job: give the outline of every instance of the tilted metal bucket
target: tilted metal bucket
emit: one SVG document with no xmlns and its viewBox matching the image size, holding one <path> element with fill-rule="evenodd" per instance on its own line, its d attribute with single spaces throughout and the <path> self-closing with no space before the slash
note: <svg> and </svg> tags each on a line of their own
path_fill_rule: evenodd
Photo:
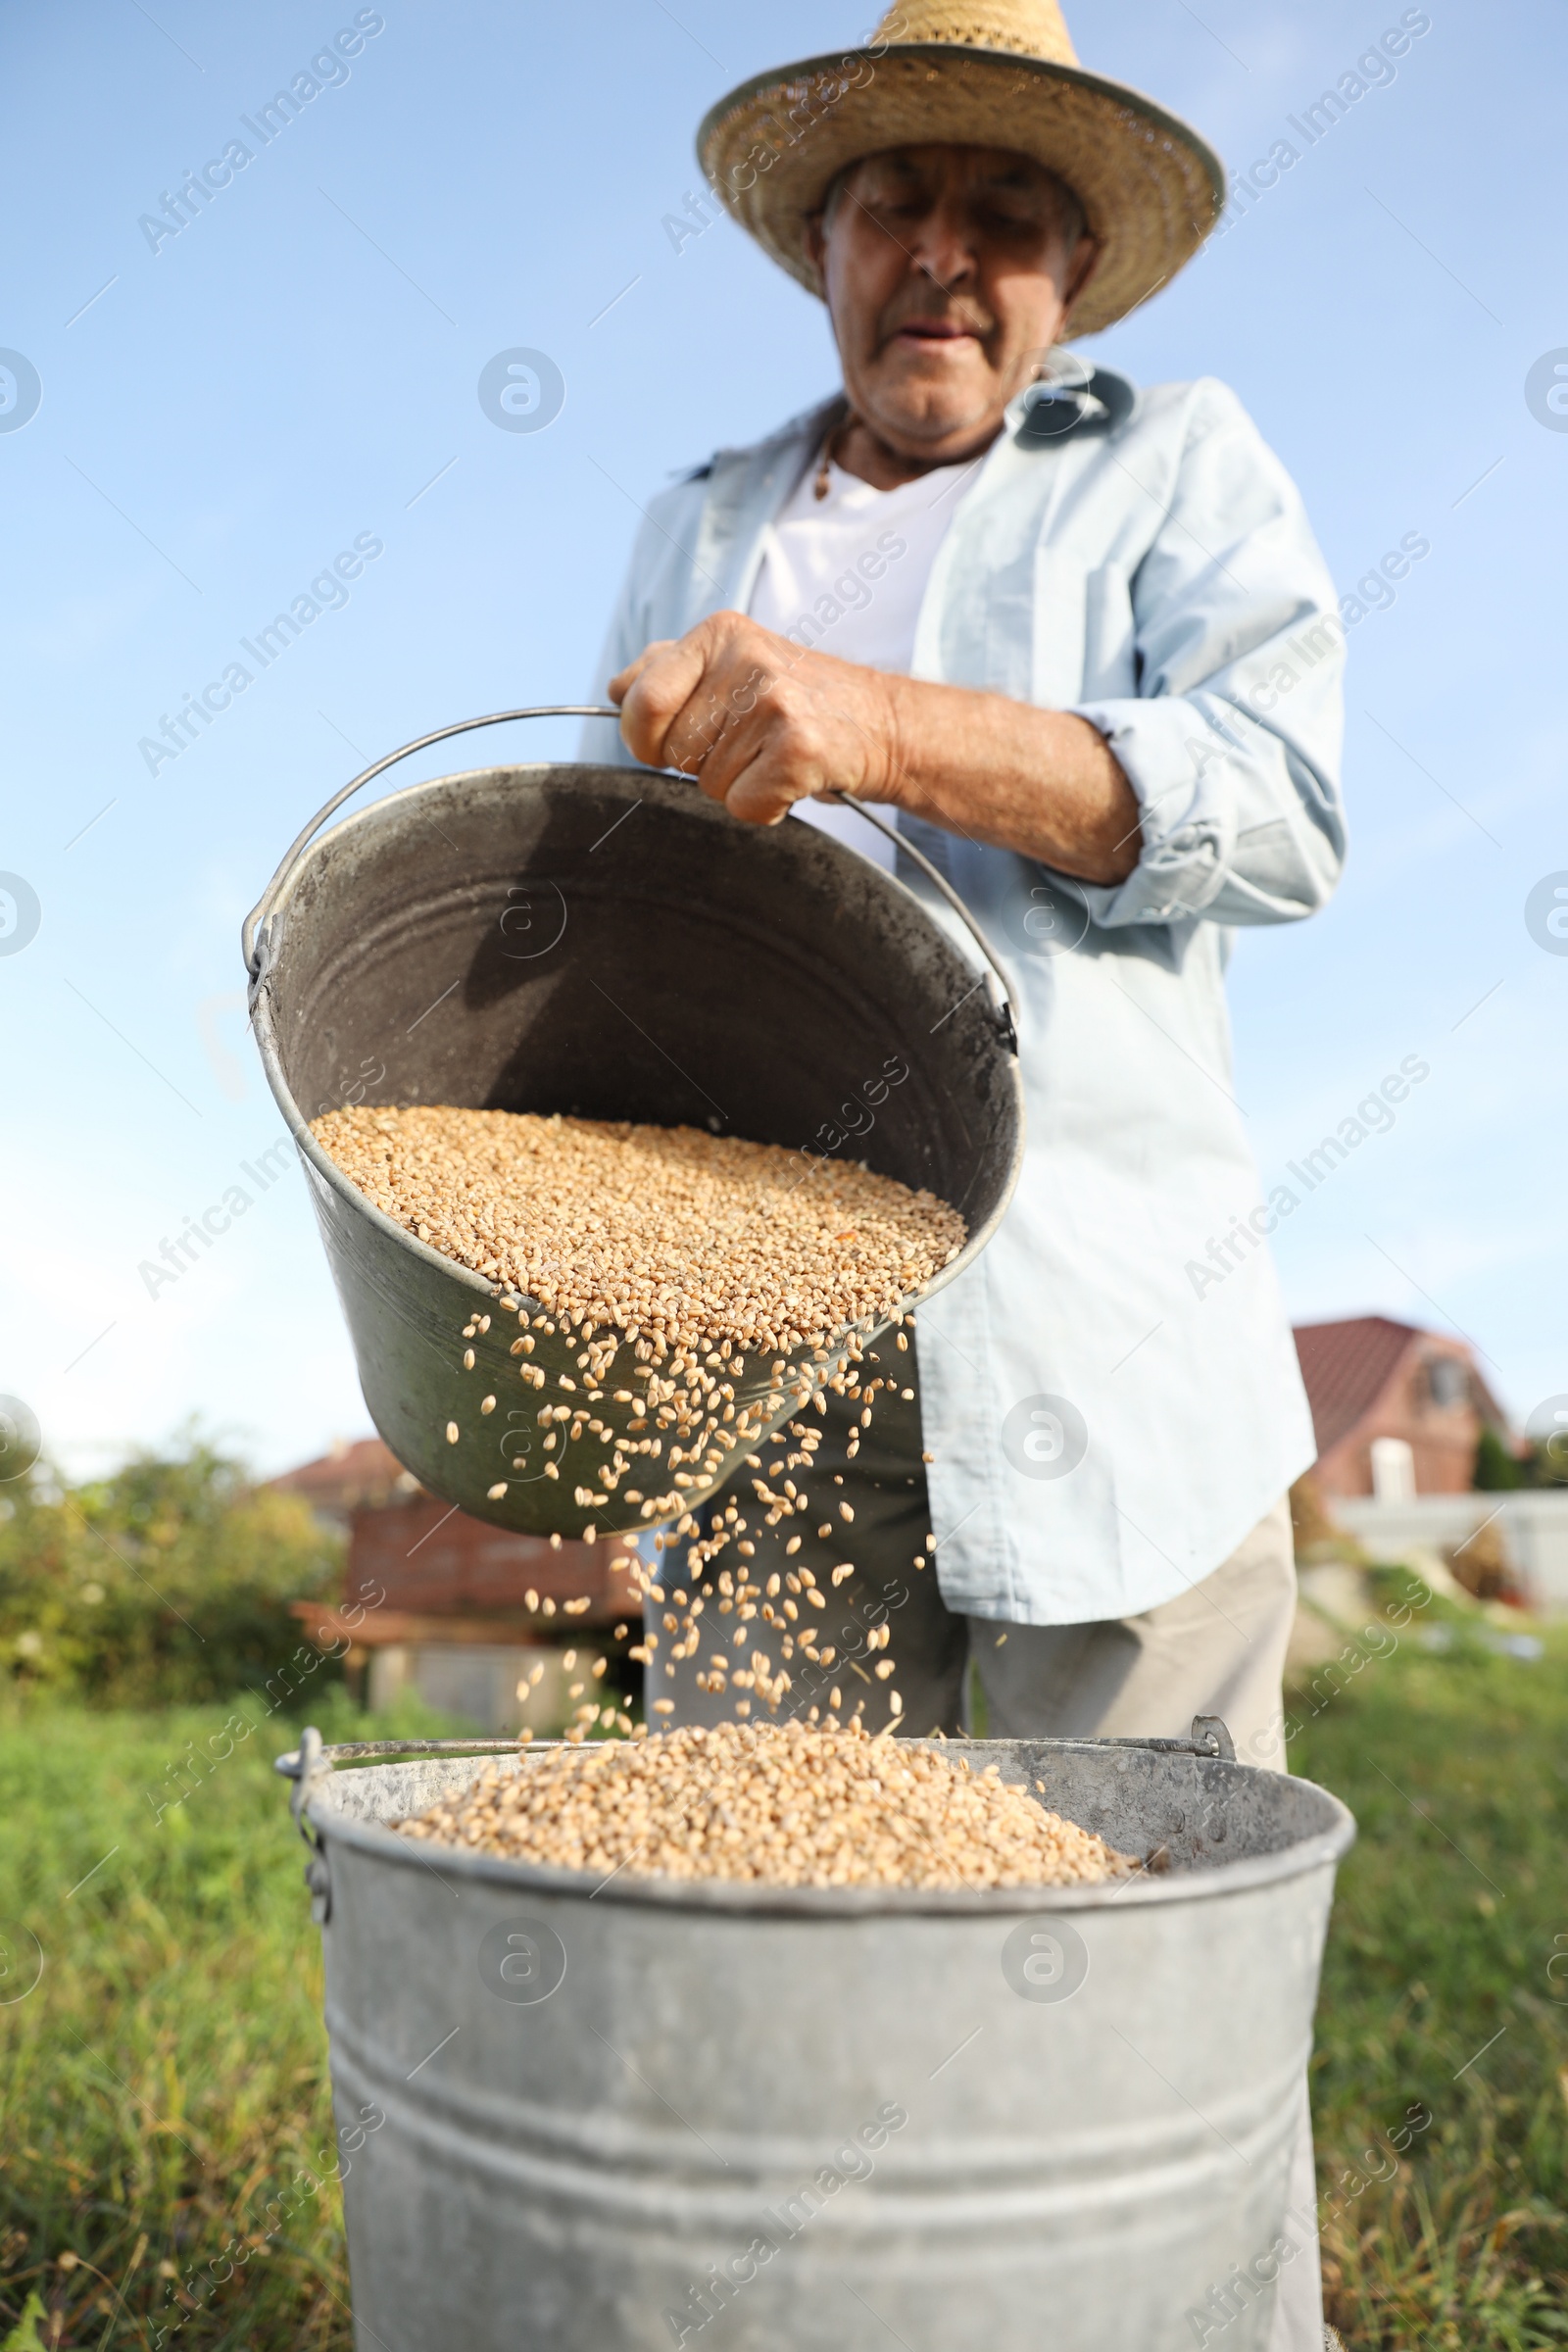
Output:
<svg viewBox="0 0 1568 2352">
<path fill-rule="evenodd" d="M 421 1810 L 480 1769 L 479 1759 L 404 1762 L 334 1774 L 316 1734 L 280 1763 L 318 1849 L 309 1869 L 324 1936 L 329 2030 L 359 2352 L 652 2352 L 702 2338 L 736 2352 L 856 2352 L 896 2340 L 912 2352 L 1186 2352 L 1213 2321 L 1212 2288 L 1234 2293 L 1226 2352 L 1262 2352 L 1277 2274 L 1313 2225 L 1282 2226 L 1335 1866 L 1355 1834 L 1345 1806 L 1312 1784 L 1237 1764 L 1200 1722 L 1191 1742 L 950 1742 L 947 1751 L 1047 1790 L 1045 1801 L 1126 1851 L 1168 1850 L 1169 1872 L 1100 1886 L 952 1893 L 586 1877 L 402 1839 L 380 1825 Z"/>
<path fill-rule="evenodd" d="M 372 1419 L 394 1453 L 430 1491 L 475 1516 L 520 1532 L 582 1535 L 657 1522 L 650 1510 L 585 1494 L 610 1443 L 589 1437 L 545 1463 L 533 1377 L 580 1379 L 577 1340 L 540 1334 L 524 1368 L 508 1351 L 517 1326 L 498 1312 L 468 1341 L 463 1327 L 491 1306 L 499 1286 L 442 1256 L 371 1206 L 309 1135 L 308 1120 L 348 1103 L 443 1103 L 697 1127 L 801 1150 L 803 1182 L 819 1155 L 849 1156 L 952 1202 L 968 1225 L 967 1245 L 931 1289 L 968 1265 L 1002 1219 L 1022 1158 L 1022 1104 L 1009 1004 L 966 963 L 910 891 L 817 829 L 794 821 L 766 830 L 737 823 L 687 780 L 621 766 L 491 767 L 407 788 L 311 838 L 350 792 L 406 755 L 482 720 L 441 730 L 366 770 L 299 837 L 244 929 L 255 1033 L 272 1091 L 299 1147 Z M 762 1352 L 736 1385 L 736 1422 L 682 1478 L 682 1508 L 697 1508 L 837 1364 L 800 1350 L 777 1383 Z M 614 1401 L 633 1359 L 627 1343 L 600 1382 L 597 1417 L 616 1437 L 638 1407 Z M 475 1410 L 486 1391 L 502 1399 L 491 1417 Z"/>
</svg>

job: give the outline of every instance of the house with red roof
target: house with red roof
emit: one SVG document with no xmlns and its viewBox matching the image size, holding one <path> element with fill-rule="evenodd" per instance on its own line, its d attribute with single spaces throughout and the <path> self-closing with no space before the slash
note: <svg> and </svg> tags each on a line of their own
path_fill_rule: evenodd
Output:
<svg viewBox="0 0 1568 2352">
<path fill-rule="evenodd" d="M 326 1523 L 347 1532 L 355 1509 L 381 1507 L 418 1493 L 418 1481 L 401 1465 L 378 1436 L 355 1441 L 335 1440 L 327 1452 L 270 1482 L 275 1490 L 300 1495 Z"/>
<path fill-rule="evenodd" d="M 407 1687 L 428 1703 L 495 1731 L 553 1728 L 575 1695 L 559 1664 L 576 1639 L 619 1654 L 641 1632 L 641 1600 L 631 1581 L 631 1563 L 615 1544 L 551 1543 L 483 1523 L 427 1493 L 377 1437 L 345 1444 L 274 1480 L 273 1487 L 304 1497 L 322 1519 L 348 1533 L 342 1602 L 299 1601 L 292 1611 L 312 1636 L 338 1647 L 353 1686 L 375 1707 L 386 1706 Z"/>
<path fill-rule="evenodd" d="M 1484 1426 L 1507 1437 L 1508 1421 L 1478 1369 L 1473 1349 L 1462 1340 L 1377 1314 L 1297 1326 L 1294 1334 L 1319 1449 L 1314 1476 L 1323 1498 L 1372 1496 L 1399 1503 L 1424 1494 L 1458 1494 L 1471 1491 L 1478 1441 Z"/>
</svg>

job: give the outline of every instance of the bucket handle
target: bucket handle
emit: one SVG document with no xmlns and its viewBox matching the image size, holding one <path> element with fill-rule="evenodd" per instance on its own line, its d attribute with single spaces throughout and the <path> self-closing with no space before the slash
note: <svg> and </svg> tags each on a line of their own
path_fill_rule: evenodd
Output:
<svg viewBox="0 0 1568 2352">
<path fill-rule="evenodd" d="M 331 797 L 295 838 L 270 879 L 260 901 L 245 918 L 240 932 L 243 960 L 253 979 L 260 979 L 262 956 L 261 933 L 281 888 L 312 839 L 350 797 L 391 766 L 417 752 L 462 733 L 507 721 L 546 716 L 619 717 L 619 710 L 606 706 L 571 705 L 527 708 L 475 717 L 446 725 L 409 743 L 372 763 Z"/>
<path fill-rule="evenodd" d="M 523 1745 L 502 1734 L 488 1739 L 398 1740 L 322 1743 L 318 1732 L 310 1726 L 302 1736 L 301 1748 L 274 1757 L 273 1772 L 297 1784 L 289 1801 L 297 1824 L 320 1781 L 330 1778 L 336 1764 L 375 1758 L 408 1758 L 438 1755 L 492 1755 L 541 1752 L 570 1744 L 562 1740 L 536 1740 Z M 1150 1737 L 1107 1737 L 1076 1743 L 1193 1755 L 1214 1761 L 1237 1761 L 1234 1742 L 1222 1718 L 1197 1715 L 1189 1739 Z M 316 1842 L 301 1825 L 301 1834 L 315 1852 Z"/>
<path fill-rule="evenodd" d="M 839 788 L 824 796 L 841 802 L 882 834 L 900 852 L 912 859 L 960 919 L 987 964 L 993 991 L 993 1008 L 1002 1040 L 1015 1056 L 1018 1052 L 1016 1005 L 1006 972 L 962 898 L 938 868 L 910 840 L 850 792 Z"/>
<path fill-rule="evenodd" d="M 370 781 L 401 760 L 439 742 L 478 728 L 529 718 L 570 716 L 620 719 L 619 710 L 609 706 L 571 705 L 531 707 L 466 719 L 425 734 L 372 763 L 329 799 L 291 843 L 256 906 L 245 917 L 241 931 L 242 957 L 254 981 L 260 981 L 265 945 L 263 933 L 279 892 L 309 844 L 347 800 Z M 993 1005 L 1003 1041 L 1015 1055 L 1018 1050 L 1015 1001 L 1005 971 L 962 898 L 923 852 L 854 795 L 841 789 L 828 796 L 847 806 L 913 860 L 961 921 L 985 962 L 1000 1003 Z"/>
</svg>

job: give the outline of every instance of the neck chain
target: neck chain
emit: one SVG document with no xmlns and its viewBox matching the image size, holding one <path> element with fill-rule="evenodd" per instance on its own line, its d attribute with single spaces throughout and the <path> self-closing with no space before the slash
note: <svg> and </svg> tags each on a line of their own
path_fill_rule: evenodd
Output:
<svg viewBox="0 0 1568 2352">
<path fill-rule="evenodd" d="M 851 409 L 826 434 L 822 446 L 813 485 L 815 501 L 822 501 L 828 496 L 830 487 L 830 472 L 841 437 L 856 420 L 854 413 Z"/>
</svg>

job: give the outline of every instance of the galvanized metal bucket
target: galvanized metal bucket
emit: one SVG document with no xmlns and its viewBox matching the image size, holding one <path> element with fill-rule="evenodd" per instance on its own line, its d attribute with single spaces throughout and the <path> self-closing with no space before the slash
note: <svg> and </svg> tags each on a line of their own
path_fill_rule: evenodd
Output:
<svg viewBox="0 0 1568 2352">
<path fill-rule="evenodd" d="M 525 1533 L 606 1534 L 658 1521 L 612 1501 L 578 1502 L 609 1448 L 589 1436 L 546 1464 L 534 1394 L 507 1349 L 517 1328 L 498 1313 L 469 1342 L 463 1327 L 489 1309 L 498 1286 L 441 1255 L 371 1206 L 309 1134 L 308 1120 L 348 1103 L 437 1103 L 698 1126 L 801 1151 L 803 1182 L 821 1155 L 849 1156 L 952 1202 L 968 1225 L 966 1247 L 930 1287 L 952 1280 L 982 1249 L 1004 1214 L 1022 1158 L 1023 1117 L 1011 1008 L 990 951 L 942 876 L 926 866 L 993 967 L 978 977 L 909 890 L 815 828 L 793 822 L 765 830 L 737 823 L 686 779 L 619 766 L 491 767 L 406 788 L 315 837 L 348 796 L 396 761 L 450 735 L 516 716 L 615 713 L 575 707 L 464 721 L 391 754 L 344 788 L 298 838 L 243 929 L 254 1027 L 268 1080 L 299 1148 L 373 1422 L 395 1454 L 430 1491 L 477 1517 Z M 768 1358 L 754 1356 L 735 1401 L 759 1444 L 843 1360 L 795 1360 L 774 1384 Z M 729 1478 L 747 1445 L 726 1431 L 682 1492 L 694 1510 Z M 602 1379 L 598 1417 L 616 1436 L 637 1407 L 613 1401 L 632 1366 L 629 1343 Z M 577 1343 L 564 1332 L 537 1337 L 529 1366 L 575 1378 Z M 488 1418 L 474 1408 L 486 1391 L 503 1400 Z"/>
<path fill-rule="evenodd" d="M 1345 1806 L 1312 1784 L 1235 1763 L 1223 1727 L 1200 1723 L 1191 1741 L 949 1742 L 1011 1782 L 1045 1782 L 1047 1802 L 1128 1852 L 1164 1851 L 1165 1871 L 1097 1887 L 971 1892 L 783 1889 L 617 1876 L 606 1882 L 402 1839 L 385 1828 L 467 1781 L 479 1758 L 402 1761 L 334 1774 L 331 1762 L 410 1749 L 323 1748 L 314 1733 L 287 1758 L 324 1936 L 328 2021 L 359 2352 L 649 2352 L 702 2340 L 739 2352 L 861 2352 L 887 2341 L 916 2352 L 1185 2352 L 1215 2326 L 1212 2288 L 1235 2297 L 1224 2352 L 1262 2352 L 1282 2264 L 1316 2257 L 1312 2216 L 1286 2221 L 1287 2186 L 1335 1869 L 1355 1832 Z"/>
</svg>

